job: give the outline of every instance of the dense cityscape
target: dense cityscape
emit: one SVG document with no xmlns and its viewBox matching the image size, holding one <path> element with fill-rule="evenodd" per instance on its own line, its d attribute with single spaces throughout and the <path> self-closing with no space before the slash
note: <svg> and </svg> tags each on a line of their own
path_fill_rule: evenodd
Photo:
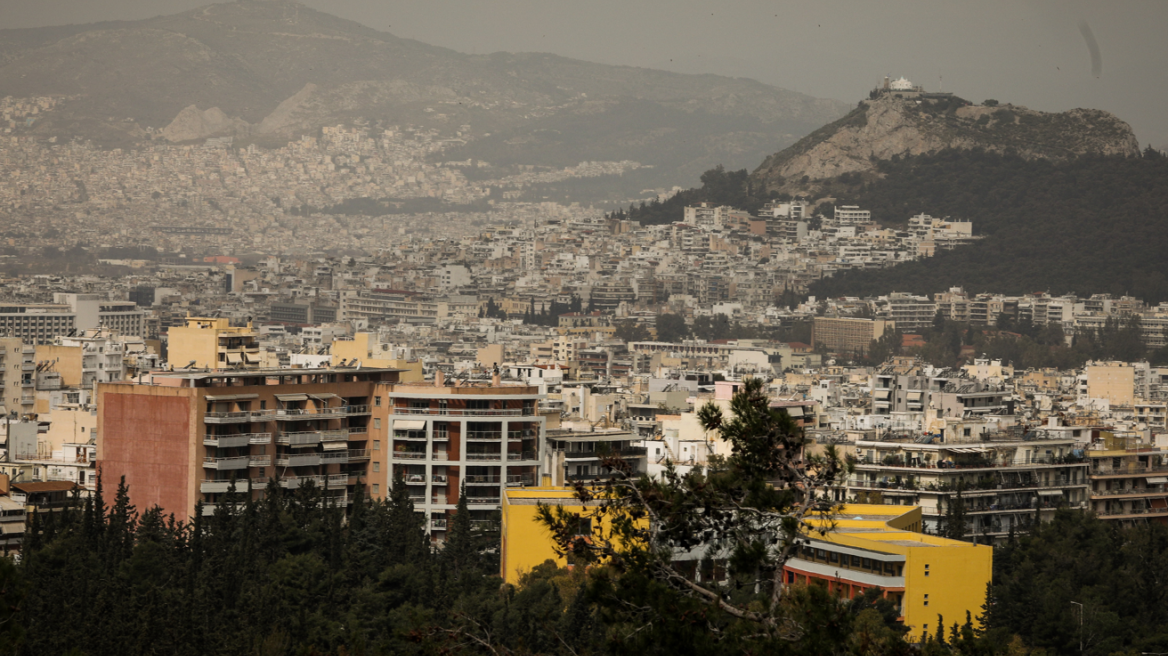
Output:
<svg viewBox="0 0 1168 656">
<path fill-rule="evenodd" d="M 1156 233 L 1166 156 L 1105 110 L 1043 112 L 986 98 L 979 104 L 889 74 L 852 108 L 747 80 L 674 74 L 673 78 L 553 57 L 463 56 L 279 0 L 243 0 L 149 20 L 13 31 L 0 39 L 0 80 L 18 90 L 0 101 L 0 656 L 34 654 L 979 654 L 1153 654 L 1168 651 L 1168 593 L 1157 574 L 1168 561 L 1168 272 L 1161 261 L 1110 260 L 1118 274 L 1094 281 L 1095 261 L 1058 289 L 1010 276 L 1017 269 L 975 260 L 1012 239 L 1035 261 L 1092 250 L 1050 226 L 1071 210 L 1022 185 L 1031 173 L 1092 190 L 1091 207 L 1116 207 L 1124 186 L 1105 170 L 1133 171 L 1156 188 L 1130 195 L 1101 253 L 1115 253 L 1129 226 Z M 123 41 L 143 62 L 175 51 L 226 109 L 171 100 L 127 118 L 101 89 L 23 81 L 33 65 Z M 244 48 L 280 82 L 262 92 L 283 101 L 259 114 L 230 92 L 264 76 L 227 79 Z M 398 57 L 415 77 L 341 81 L 356 52 Z M 686 142 L 703 186 L 667 185 L 681 152 L 650 149 L 649 136 Z M 977 208 L 1030 193 L 1052 207 L 1049 214 L 1000 217 Z M 722 166 L 771 132 L 776 149 L 752 172 Z M 329 63 L 336 85 L 282 63 L 292 51 Z M 164 79 L 176 64 L 143 65 L 143 79 Z M 500 67 L 492 92 L 476 87 L 488 64 Z M 997 166 L 1023 172 L 1004 182 L 981 174 Z M 692 98 L 699 80 L 726 98 Z M 901 270 L 928 286 L 895 286 Z M 982 265 L 1002 287 L 981 288 Z"/>
</svg>

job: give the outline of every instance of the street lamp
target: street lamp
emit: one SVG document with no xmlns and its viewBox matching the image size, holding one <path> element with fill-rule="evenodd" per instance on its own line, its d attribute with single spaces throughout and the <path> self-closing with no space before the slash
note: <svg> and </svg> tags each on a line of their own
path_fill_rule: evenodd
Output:
<svg viewBox="0 0 1168 656">
<path fill-rule="evenodd" d="M 1079 607 L 1080 622 L 1079 651 L 1081 655 L 1083 652 L 1083 617 L 1084 607 L 1082 603 L 1073 601 L 1070 601 L 1070 603 Z"/>
</svg>

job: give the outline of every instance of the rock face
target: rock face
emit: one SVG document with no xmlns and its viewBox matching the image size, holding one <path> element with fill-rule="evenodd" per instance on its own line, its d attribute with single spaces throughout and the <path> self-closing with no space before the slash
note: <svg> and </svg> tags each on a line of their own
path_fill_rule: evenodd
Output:
<svg viewBox="0 0 1168 656">
<path fill-rule="evenodd" d="M 164 138 L 172 142 L 179 142 L 204 139 L 215 136 L 234 136 L 244 134 L 251 128 L 245 120 L 230 117 L 216 106 L 201 112 L 193 103 L 180 111 L 171 123 L 159 132 Z"/>
<path fill-rule="evenodd" d="M 845 173 L 876 174 L 878 161 L 940 151 L 948 148 L 963 149 L 981 148 L 993 152 L 1012 151 L 1025 158 L 1063 159 L 1088 154 L 1139 156 L 1138 142 L 1129 125 L 1107 112 L 1098 110 L 1076 109 L 1061 113 L 1046 113 L 1009 105 L 972 105 L 958 98 L 900 97 L 893 94 L 885 94 L 861 104 L 846 116 L 817 130 L 788 148 L 767 158 L 751 177 L 769 189 L 792 192 L 805 190 L 816 181 L 835 177 Z"/>
</svg>

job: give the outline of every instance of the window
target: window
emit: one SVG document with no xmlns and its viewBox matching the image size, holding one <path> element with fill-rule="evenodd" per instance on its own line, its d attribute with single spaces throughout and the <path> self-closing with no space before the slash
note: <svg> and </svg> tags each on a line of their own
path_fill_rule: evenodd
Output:
<svg viewBox="0 0 1168 656">
<path fill-rule="evenodd" d="M 839 554 L 836 552 L 830 552 L 829 557 L 831 563 L 838 563 L 839 561 Z"/>
<path fill-rule="evenodd" d="M 373 450 L 375 451 L 379 451 L 380 449 L 380 444 L 381 444 L 380 440 L 374 440 L 373 443 Z"/>
<path fill-rule="evenodd" d="M 380 494 L 380 485 L 378 484 L 373 484 L 372 487 L 372 493 L 375 494 Z"/>
<path fill-rule="evenodd" d="M 861 557 L 853 555 L 851 558 L 851 567 L 860 567 L 861 563 Z"/>
<path fill-rule="evenodd" d="M 263 410 L 267 408 L 267 404 L 266 406 L 267 401 L 265 400 L 261 400 L 260 403 L 260 409 Z"/>
<path fill-rule="evenodd" d="M 382 404 L 382 397 L 380 396 L 375 396 L 374 399 L 374 403 L 375 407 L 380 407 Z"/>
<path fill-rule="evenodd" d="M 865 569 L 871 569 L 871 559 L 867 558 L 862 559 L 862 568 Z"/>
<path fill-rule="evenodd" d="M 925 570 L 924 574 L 927 578 L 930 574 L 930 567 L 927 563 L 924 567 Z"/>
<path fill-rule="evenodd" d="M 372 463 L 374 472 L 380 472 L 380 462 L 374 462 Z"/>
<path fill-rule="evenodd" d="M 924 598 L 923 603 L 924 607 L 929 605 L 929 594 L 924 594 Z"/>
<path fill-rule="evenodd" d="M 382 429 L 381 428 L 381 419 L 379 418 L 375 418 L 374 421 L 374 428 L 378 430 Z"/>
<path fill-rule="evenodd" d="M 592 532 L 592 526 L 591 519 L 581 517 L 578 521 L 577 536 L 591 536 Z"/>
</svg>

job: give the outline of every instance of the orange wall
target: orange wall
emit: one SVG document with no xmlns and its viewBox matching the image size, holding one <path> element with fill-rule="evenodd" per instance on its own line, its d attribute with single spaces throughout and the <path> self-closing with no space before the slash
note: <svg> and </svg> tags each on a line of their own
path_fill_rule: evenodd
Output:
<svg viewBox="0 0 1168 656">
<path fill-rule="evenodd" d="M 183 520 L 188 520 L 194 510 L 191 433 L 192 399 L 186 394 L 175 394 L 183 388 L 139 388 L 137 394 L 120 394 L 102 388 L 99 403 L 99 463 L 107 504 L 112 503 L 113 494 L 121 476 L 125 476 L 132 502 L 140 513 L 155 505 Z M 170 392 L 165 395 L 140 393 L 144 390 Z"/>
</svg>

